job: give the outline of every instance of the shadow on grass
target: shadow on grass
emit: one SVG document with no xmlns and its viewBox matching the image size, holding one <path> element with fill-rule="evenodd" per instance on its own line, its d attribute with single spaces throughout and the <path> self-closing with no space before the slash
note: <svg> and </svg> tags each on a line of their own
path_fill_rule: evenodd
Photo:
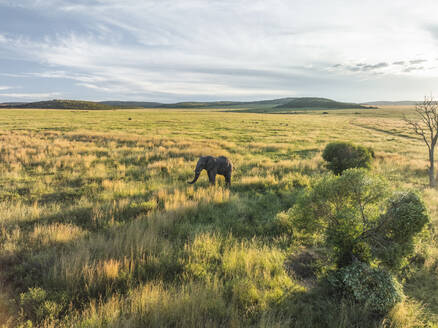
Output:
<svg viewBox="0 0 438 328">
<path fill-rule="evenodd" d="M 371 126 L 366 125 L 357 123 L 353 121 L 350 121 L 350 124 L 361 128 L 370 130 L 390 135 L 414 140 L 418 140 L 418 138 L 411 135 L 409 135 L 402 133 L 394 131 L 390 131 L 383 129 L 378 128 L 374 126 L 373 127 Z"/>
<path fill-rule="evenodd" d="M 45 204 L 53 203 L 57 202 L 68 203 L 72 204 L 73 203 L 82 197 L 82 194 L 80 190 L 70 190 L 68 191 L 63 190 L 55 192 L 44 194 L 40 196 L 39 201 L 40 203 Z"/>
<path fill-rule="evenodd" d="M 332 328 L 350 327 L 365 328 L 382 327 L 383 317 L 367 310 L 363 306 L 342 298 L 339 295 L 335 294 L 325 281 L 321 281 L 313 288 L 307 291 L 292 293 L 284 298 L 272 312 L 267 315 L 268 326 L 274 326 L 277 321 L 284 323 L 288 323 L 288 327 L 304 328 L 323 327 Z"/>
<path fill-rule="evenodd" d="M 312 148 L 310 149 L 296 150 L 289 153 L 296 156 L 302 159 L 308 159 L 313 158 L 319 151 L 320 153 L 320 149 L 316 148 Z"/>
<path fill-rule="evenodd" d="M 225 238 L 231 235 L 236 239 L 247 240 L 255 237 L 268 241 L 285 233 L 276 227 L 275 219 L 277 213 L 292 206 L 295 198 L 294 192 L 281 191 L 279 186 L 265 186 L 258 191 L 254 186 L 232 185 L 230 199 L 219 203 L 211 200 L 188 206 L 178 208 L 174 211 L 153 210 L 139 206 L 128 206 L 118 209 L 111 209 L 112 200 L 96 206 L 84 206 L 61 211 L 57 213 L 35 219 L 13 222 L 25 232 L 31 232 L 35 225 L 45 226 L 58 223 L 75 225 L 84 229 L 89 234 L 63 242 L 53 242 L 37 249 L 29 249 L 25 248 L 9 257 L 0 257 L 0 263 L 7 283 L 14 290 L 17 303 L 20 294 L 34 287 L 40 287 L 47 291 L 51 301 L 62 304 L 63 308 L 60 317 L 68 313 L 66 298 L 75 310 L 80 310 L 93 299 L 105 300 L 115 294 L 124 295 L 137 286 L 148 281 L 157 280 L 176 283 L 182 278 L 183 266 L 180 260 L 185 244 L 192 242 L 200 233 L 215 233 Z M 90 258 L 87 263 L 93 263 L 110 259 L 122 261 L 127 258 L 136 263 L 129 272 L 122 272 L 114 279 L 101 281 L 95 286 L 88 286 L 84 277 L 79 277 L 73 288 L 67 278 L 55 281 L 48 278 L 48 272 L 53 271 L 60 258 L 67 259 L 83 251 L 90 252 Z M 159 226 L 157 234 L 158 245 L 168 244 L 173 246 L 167 250 L 144 250 L 145 254 L 112 254 L 110 250 L 98 248 L 111 240 L 129 238 L 129 224 L 134 221 L 146 231 L 152 217 L 166 215 L 171 218 L 168 224 L 156 222 Z M 104 243 L 93 243 L 96 238 L 104 239 Z M 131 198 L 129 202 L 134 202 L 137 198 Z"/>
<path fill-rule="evenodd" d="M 405 285 L 405 294 L 421 302 L 428 312 L 435 316 L 438 320 L 438 277 L 437 272 L 432 269 L 430 270 L 423 268 L 417 272 L 409 279 Z"/>
</svg>

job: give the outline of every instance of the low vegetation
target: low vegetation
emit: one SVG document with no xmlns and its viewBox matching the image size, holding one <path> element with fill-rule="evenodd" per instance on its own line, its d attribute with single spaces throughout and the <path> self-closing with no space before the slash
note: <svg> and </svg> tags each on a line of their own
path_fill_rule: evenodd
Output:
<svg viewBox="0 0 438 328">
<path fill-rule="evenodd" d="M 368 169 L 371 167 L 372 159 L 374 153 L 372 149 L 357 145 L 345 142 L 334 142 L 328 144 L 325 148 L 322 155 L 323 159 L 327 162 L 326 167 L 334 173 L 337 174 L 341 174 L 344 170 L 352 168 L 364 168 Z"/>
<path fill-rule="evenodd" d="M 332 111 L 326 116 L 319 112 L 296 115 L 268 115 L 206 111 L 134 110 L 112 111 L 0 110 L 0 327 L 223 327 L 436 327 L 438 319 L 438 191 L 428 188 L 427 155 L 421 141 L 406 125 L 402 118 L 403 110 L 367 110 L 360 115 L 350 111 Z M 327 143 L 344 140 L 375 149 L 375 157 L 369 171 L 348 170 L 338 177 L 325 168 L 322 152 Z M 222 176 L 217 178 L 216 186 L 210 186 L 204 172 L 195 185 L 188 185 L 198 158 L 204 155 L 227 156 L 235 167 L 232 186 L 228 189 Z M 313 194 L 324 210 L 323 193 L 348 179 L 357 181 L 340 190 L 343 208 L 305 223 L 302 207 Z M 338 231 L 323 222 L 329 215 L 345 222 Z M 364 216 L 351 193 L 359 192 L 365 202 Z M 336 243 L 347 235 L 353 246 L 353 253 Z M 398 226 L 393 217 L 413 212 L 403 217 L 409 225 Z M 375 242 L 384 242 L 389 253 L 381 253 Z M 362 241 L 358 234 L 370 231 Z M 383 221 L 386 229 L 375 229 Z M 360 262 L 349 261 L 354 255 Z"/>
<path fill-rule="evenodd" d="M 373 267 L 363 262 L 357 261 L 332 273 L 328 278 L 332 286 L 343 296 L 358 304 L 362 305 L 368 312 L 379 314 L 386 314 L 405 298 L 403 289 L 400 283 L 388 272 L 377 267 Z"/>
<path fill-rule="evenodd" d="M 385 314 L 404 298 L 402 288 L 391 273 L 400 273 L 403 268 L 409 265 L 407 258 L 413 254 L 416 238 L 430 220 L 424 204 L 418 195 L 412 192 L 400 192 L 388 199 L 388 193 L 385 182 L 380 178 L 369 175 L 364 169 L 347 169 L 342 176 L 327 175 L 305 190 L 288 214 L 295 237 L 309 247 L 320 247 L 328 253 L 326 266 L 333 269 L 328 275 L 328 280 L 339 293 L 346 295 L 372 312 Z"/>
<path fill-rule="evenodd" d="M 310 245 L 317 244 L 320 239 L 324 248 L 331 252 L 331 256 L 338 269 L 358 261 L 370 264 L 376 261 L 388 269 L 397 271 L 407 264 L 406 257 L 412 254 L 415 245 L 414 240 L 417 234 L 421 232 L 429 220 L 424 203 L 417 194 L 412 192 L 398 192 L 388 199 L 388 191 L 385 183 L 381 178 L 369 175 L 366 171 L 358 169 L 349 169 L 341 176 L 328 175 L 315 182 L 312 186 L 303 191 L 293 208 L 288 213 L 293 227 L 293 231 L 299 233 L 294 237 L 303 239 Z"/>
</svg>

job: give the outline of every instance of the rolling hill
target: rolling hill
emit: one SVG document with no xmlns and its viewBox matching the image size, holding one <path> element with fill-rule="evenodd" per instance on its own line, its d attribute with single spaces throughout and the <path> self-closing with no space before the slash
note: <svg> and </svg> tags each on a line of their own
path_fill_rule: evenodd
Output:
<svg viewBox="0 0 438 328">
<path fill-rule="evenodd" d="M 159 107 L 163 105 L 162 103 L 154 102 L 131 101 L 130 101 L 101 101 L 100 104 L 102 104 L 114 107 L 121 108 L 155 108 Z"/>
<path fill-rule="evenodd" d="M 53 100 L 25 103 L 8 103 L 0 104 L 1 107 L 12 108 L 30 108 L 53 109 L 101 110 L 116 109 L 141 108 L 192 109 L 227 109 L 235 111 L 272 113 L 287 112 L 291 110 L 318 110 L 341 109 L 358 109 L 375 108 L 354 103 L 350 103 L 340 102 L 325 98 L 309 97 L 290 98 L 282 98 L 269 100 L 251 101 L 222 101 L 200 102 L 196 101 L 171 103 L 148 102 L 136 101 L 104 101 L 98 102 L 74 100 Z"/>
<path fill-rule="evenodd" d="M 0 107 L 7 107 L 12 108 L 10 107 L 18 106 L 26 104 L 26 102 L 3 102 L 5 103 L 0 103 Z"/>
<path fill-rule="evenodd" d="M 274 108 L 281 109 L 306 109 L 310 108 L 315 109 L 339 109 L 362 108 L 370 108 L 359 104 L 353 103 L 338 102 L 330 99 L 325 98 L 307 97 L 300 98 L 295 98 L 288 102 L 277 106 Z"/>
<path fill-rule="evenodd" d="M 276 112 L 291 109 L 329 109 L 360 108 L 365 109 L 369 107 L 354 103 L 350 103 L 338 102 L 327 98 L 307 97 L 296 98 L 288 97 L 278 99 L 254 101 L 234 101 L 190 102 L 181 102 L 165 104 L 166 103 L 142 102 L 110 101 L 101 102 L 105 104 L 125 108 L 197 108 L 201 109 L 204 108 L 242 109 L 253 112 Z"/>
<path fill-rule="evenodd" d="M 112 106 L 124 108 L 229 108 L 252 107 L 274 107 L 286 103 L 295 98 L 280 98 L 280 99 L 253 101 L 216 101 L 206 102 L 192 101 L 188 102 L 166 103 L 151 102 L 129 101 L 104 101 L 100 103 Z"/>
<path fill-rule="evenodd" d="M 28 108 L 51 109 L 66 109 L 89 110 L 107 110 L 114 109 L 115 107 L 101 103 L 97 102 L 86 101 L 70 100 L 47 100 L 49 101 L 44 101 L 25 103 L 11 103 L 1 107 L 12 108 Z"/>
</svg>

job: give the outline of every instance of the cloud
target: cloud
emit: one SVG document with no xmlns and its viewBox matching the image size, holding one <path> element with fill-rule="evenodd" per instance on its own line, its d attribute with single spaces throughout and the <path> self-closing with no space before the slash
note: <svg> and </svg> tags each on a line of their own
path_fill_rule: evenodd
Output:
<svg viewBox="0 0 438 328">
<path fill-rule="evenodd" d="M 16 44 L 18 48 L 24 49 L 35 54 L 52 66 L 67 67 L 74 68 L 88 73 L 74 73 L 61 70 L 22 74 L 22 76 L 35 77 L 50 79 L 67 79 L 79 81 L 76 85 L 109 93 L 116 91 L 128 94 L 153 93 L 159 94 L 220 96 L 233 95 L 251 96 L 255 93 L 266 95 L 286 95 L 294 92 L 285 86 L 274 90 L 267 89 L 269 80 L 287 80 L 291 78 L 300 78 L 297 69 L 285 68 L 262 68 L 258 69 L 246 68 L 240 63 L 232 63 L 220 58 L 212 60 L 206 55 L 179 54 L 179 58 L 173 58 L 173 54 L 168 54 L 159 50 L 161 57 L 161 62 L 154 61 L 154 56 L 149 49 L 117 49 L 94 38 L 81 38 L 71 33 L 67 38 L 49 39 L 44 43 L 35 43 L 28 40 L 18 40 Z M 255 87 L 254 77 L 265 79 L 265 86 Z M 114 56 L 124 59 L 118 62 L 114 62 Z"/>
<path fill-rule="evenodd" d="M 404 71 L 402 72 L 409 73 L 413 71 L 420 71 L 426 69 L 422 66 L 409 66 L 402 70 Z"/>
<path fill-rule="evenodd" d="M 76 83 L 77 86 L 80 86 L 91 89 L 96 90 L 107 92 L 111 92 L 116 91 L 112 88 L 104 87 L 89 83 Z"/>
<path fill-rule="evenodd" d="M 391 65 L 385 62 L 381 62 L 379 63 L 373 64 L 359 63 L 351 65 L 351 64 L 344 65 L 342 64 L 336 64 L 331 67 L 336 68 L 342 71 L 357 72 L 375 72 L 387 67 Z"/>
<path fill-rule="evenodd" d="M 438 25 L 432 24 L 434 25 L 430 25 L 426 26 L 426 30 L 430 33 L 432 37 L 438 40 Z"/>
<path fill-rule="evenodd" d="M 434 21 L 436 3 L 428 0 L 413 11 L 410 1 L 400 0 L 396 5 L 375 0 L 365 3 L 337 0 L 329 2 L 318 0 L 311 3 L 282 0 L 263 1 L 259 0 L 212 1 L 190 0 L 181 1 L 157 0 L 144 1 L 56 0 L 37 1 L 25 0 L 14 2 L 0 0 L 0 60 L 6 58 L 21 59 L 14 69 L 2 71 L 0 83 L 9 85 L 7 78 L 23 85 L 26 93 L 47 93 L 66 90 L 76 98 L 88 97 L 147 98 L 163 101 L 176 101 L 183 98 L 214 99 L 232 97 L 259 98 L 271 95 L 309 94 L 322 95 L 330 89 L 335 93 L 331 97 L 346 97 L 345 88 L 352 88 L 356 79 L 393 79 L 393 75 L 438 75 L 427 64 L 438 50 L 431 33 L 425 33 L 425 26 Z M 357 12 L 361 12 L 362 21 L 355 19 Z M 410 68 L 423 63 L 424 69 Z M 374 86 L 370 85 L 369 93 L 373 95 Z M 392 16 L 395 7 L 398 13 Z M 16 24 L 22 20 L 27 24 Z"/>
<path fill-rule="evenodd" d="M 75 73 L 64 71 L 44 71 L 42 72 L 35 72 L 31 73 L 21 74 L 21 77 L 32 77 L 50 79 L 65 79 L 83 82 L 101 82 L 106 80 L 105 78 L 83 73 Z"/>
<path fill-rule="evenodd" d="M 336 69 L 342 72 L 364 74 L 392 75 L 397 74 L 416 73 L 429 71 L 433 71 L 437 68 L 433 66 L 419 66 L 417 65 L 429 62 L 425 59 L 410 59 L 412 60 L 400 61 L 395 61 L 390 64 L 386 62 L 382 62 L 375 64 L 358 63 L 356 64 L 348 64 L 344 65 L 340 64 L 333 65 L 331 69 Z"/>
<path fill-rule="evenodd" d="M 373 65 L 362 65 L 361 68 L 362 71 L 369 71 L 384 68 L 389 66 L 389 64 L 385 62 L 381 62 Z"/>
<path fill-rule="evenodd" d="M 5 86 L 0 86 L 0 91 L 11 89 L 13 87 Z"/>
<path fill-rule="evenodd" d="M 55 92 L 51 92 L 49 93 L 0 93 L 0 97 L 14 98 L 27 99 L 45 99 L 50 98 L 57 97 L 61 95 L 61 93 Z"/>
<path fill-rule="evenodd" d="M 414 60 L 410 60 L 409 63 L 412 64 L 418 64 L 427 62 L 427 60 L 423 59 L 418 59 Z"/>
</svg>

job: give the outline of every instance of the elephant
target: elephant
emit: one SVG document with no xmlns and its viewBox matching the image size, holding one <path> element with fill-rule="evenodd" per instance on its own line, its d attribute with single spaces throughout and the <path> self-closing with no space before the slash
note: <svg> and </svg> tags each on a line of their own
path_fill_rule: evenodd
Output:
<svg viewBox="0 0 438 328">
<path fill-rule="evenodd" d="M 194 184 L 198 179 L 200 174 L 203 169 L 207 170 L 208 175 L 210 184 L 215 184 L 216 174 L 223 175 L 225 178 L 226 183 L 229 187 L 231 184 L 231 176 L 233 167 L 231 162 L 226 157 L 222 156 L 218 157 L 208 156 L 203 156 L 198 160 L 195 171 L 195 176 L 193 180 L 188 184 Z"/>
</svg>

